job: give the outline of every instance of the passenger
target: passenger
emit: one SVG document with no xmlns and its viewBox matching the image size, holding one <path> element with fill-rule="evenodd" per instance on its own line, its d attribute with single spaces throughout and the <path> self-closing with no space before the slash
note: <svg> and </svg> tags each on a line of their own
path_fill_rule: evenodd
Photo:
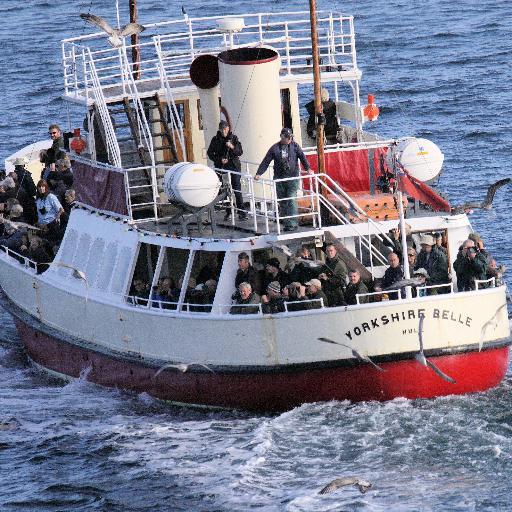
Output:
<svg viewBox="0 0 512 512">
<path fill-rule="evenodd" d="M 474 290 L 476 287 L 475 280 L 485 280 L 488 264 L 485 256 L 479 252 L 473 240 L 467 239 L 460 250 L 454 263 L 454 267 L 457 277 L 457 285 L 458 291 L 465 291 Z"/>
<path fill-rule="evenodd" d="M 30 224 L 30 223 L 26 217 L 25 217 L 23 208 L 20 204 L 16 204 L 11 207 L 11 208 L 9 212 L 9 219 L 13 222 L 18 222 Z"/>
<path fill-rule="evenodd" d="M 279 215 L 282 217 L 292 217 L 283 219 L 284 231 L 295 231 L 298 227 L 298 211 L 296 199 L 297 192 L 300 187 L 299 170 L 298 162 L 300 161 L 306 171 L 311 173 L 309 163 L 304 154 L 302 149 L 293 139 L 292 129 L 288 128 L 282 128 L 280 136 L 280 141 L 271 146 L 263 160 L 259 166 L 256 174 L 254 180 L 259 180 L 262 174 L 264 174 L 272 161 L 274 162 L 274 169 L 273 180 L 279 180 L 286 178 L 298 178 L 289 180 L 276 182 L 276 187 L 277 199 L 287 199 L 279 201 Z"/>
<path fill-rule="evenodd" d="M 306 287 L 299 282 L 295 281 L 286 286 L 283 290 L 283 295 L 287 306 L 287 310 L 290 312 L 300 311 L 312 309 L 312 303 L 308 302 L 308 297 L 306 294 Z"/>
<path fill-rule="evenodd" d="M 268 260 L 265 266 L 265 272 L 263 280 L 263 289 L 266 290 L 269 284 L 274 281 L 278 281 L 280 283 L 280 287 L 283 288 L 290 282 L 289 277 L 287 273 L 280 269 L 280 263 L 278 259 L 274 257 Z"/>
<path fill-rule="evenodd" d="M 17 178 L 18 188 L 17 197 L 23 207 L 26 222 L 30 224 L 35 224 L 37 220 L 37 213 L 35 203 L 35 196 L 37 192 L 35 185 L 30 172 L 24 167 L 28 161 L 25 157 L 21 158 L 17 158 L 14 162 L 15 168 L 14 172 Z"/>
<path fill-rule="evenodd" d="M 346 265 L 339 255 L 337 250 L 334 244 L 328 243 L 325 249 L 326 257 L 325 262 L 320 271 L 318 278 L 322 283 L 322 288 L 328 298 L 329 306 L 332 307 L 343 305 L 345 304 L 344 293 L 346 287 L 347 269 Z"/>
<path fill-rule="evenodd" d="M 18 229 L 10 223 L 6 223 L 4 226 L 4 230 L 3 234 L 0 238 L 0 246 L 4 246 L 11 250 L 21 254 L 21 249 L 25 242 L 25 238 L 24 238 L 26 231 L 23 229 Z"/>
<path fill-rule="evenodd" d="M 409 269 L 412 270 L 415 268 L 416 264 L 417 257 L 417 253 L 414 247 L 408 247 L 407 250 L 407 256 L 409 265 Z"/>
<path fill-rule="evenodd" d="M 0 201 L 3 203 L 7 201 L 8 199 L 16 197 L 16 184 L 13 178 L 8 175 L 5 179 L 0 182 Z"/>
<path fill-rule="evenodd" d="M 250 284 L 246 282 L 242 282 L 239 286 L 236 294 L 235 295 L 235 305 L 232 306 L 230 310 L 230 314 L 254 314 L 259 313 L 260 309 L 259 305 L 260 303 L 260 296 L 252 290 L 252 288 Z"/>
<path fill-rule="evenodd" d="M 447 259 L 445 253 L 438 249 L 431 235 L 423 235 L 420 240 L 420 243 L 422 248 L 416 260 L 415 270 L 423 267 L 427 272 L 429 276 L 428 285 L 439 285 L 449 283 Z M 431 288 L 427 291 L 429 295 L 435 295 L 449 292 L 449 286 L 445 288 Z"/>
<path fill-rule="evenodd" d="M 267 287 L 267 294 L 261 296 L 262 309 L 263 314 L 273 314 L 285 312 L 284 298 L 281 292 L 281 286 L 279 282 L 273 280 Z"/>
<path fill-rule="evenodd" d="M 384 290 L 391 289 L 394 284 L 404 279 L 403 269 L 400 264 L 400 261 L 396 253 L 393 252 L 388 255 L 388 260 L 389 266 L 386 270 L 382 282 L 382 289 Z M 388 294 L 390 299 L 395 300 L 398 298 L 398 294 L 393 292 Z M 403 298 L 405 295 L 403 291 L 402 296 Z"/>
<path fill-rule="evenodd" d="M 199 272 L 196 277 L 197 284 L 205 284 L 208 280 L 212 279 L 216 279 L 220 276 L 220 271 L 218 263 L 217 254 L 214 252 L 202 251 L 202 262 L 203 264 Z"/>
<path fill-rule="evenodd" d="M 326 295 L 322 290 L 322 284 L 320 280 L 316 279 L 312 279 L 306 283 L 307 289 L 307 296 L 310 303 L 310 309 L 319 309 L 323 307 L 328 307 L 330 306 L 328 297 Z"/>
<path fill-rule="evenodd" d="M 417 289 L 425 286 L 428 282 L 429 276 L 427 271 L 423 268 L 419 268 L 414 270 L 412 276 L 417 282 L 412 288 L 412 296 L 415 297 L 420 296 L 418 297 L 427 296 L 427 290 L 423 289 L 419 290 Z"/>
<path fill-rule="evenodd" d="M 51 249 L 43 239 L 37 236 L 32 236 L 30 239 L 27 255 L 28 258 L 33 261 L 37 264 L 36 269 L 36 273 L 40 274 L 47 270 L 49 266 L 49 264 L 53 259 Z"/>
<path fill-rule="evenodd" d="M 488 265 L 491 260 L 492 259 L 490 255 L 486 250 L 484 246 L 484 242 L 483 241 L 478 233 L 472 233 L 468 236 L 468 240 L 469 238 L 475 242 L 475 246 L 480 254 L 484 256 Z"/>
<path fill-rule="evenodd" d="M 52 144 L 50 148 L 46 150 L 44 162 L 46 168 L 49 168 L 49 171 L 54 171 L 56 162 L 60 157 L 61 153 L 63 153 L 64 145 L 64 139 L 59 125 L 55 124 L 51 124 L 48 129 L 48 132 L 52 140 Z"/>
<path fill-rule="evenodd" d="M 173 280 L 169 277 L 159 279 L 158 285 L 154 289 L 151 295 L 151 306 L 153 307 L 167 309 L 175 309 L 175 305 L 170 304 L 171 302 L 175 302 L 175 297 L 174 293 L 175 287 Z"/>
<path fill-rule="evenodd" d="M 497 265 L 496 259 L 491 259 L 491 260 L 487 268 L 486 277 L 488 279 L 495 278 L 495 286 L 501 286 L 504 284 L 503 277 L 504 272 L 505 273 L 506 269 L 505 265 Z"/>
<path fill-rule="evenodd" d="M 293 267 L 289 273 L 289 281 L 294 282 L 304 283 L 315 277 L 316 273 L 311 267 L 302 261 L 296 261 Z M 310 250 L 307 246 L 301 246 L 296 253 L 296 257 L 302 260 L 311 261 L 313 260 Z"/>
<path fill-rule="evenodd" d="M 257 291 L 258 289 L 257 282 L 258 284 L 258 276 L 256 270 L 250 263 L 249 255 L 245 252 L 241 252 L 238 256 L 238 270 L 235 279 L 235 288 L 238 290 L 241 283 L 246 282 L 251 285 L 252 290 Z"/>
<path fill-rule="evenodd" d="M 147 306 L 148 302 L 149 294 L 149 286 L 143 279 L 139 278 L 134 278 L 132 284 L 129 294 L 129 301 L 136 305 Z"/>
<path fill-rule="evenodd" d="M 212 139 L 207 151 L 207 155 L 217 169 L 224 169 L 236 172 L 230 174 L 231 186 L 234 193 L 236 207 L 238 211 L 238 215 L 241 220 L 247 219 L 247 213 L 243 201 L 243 196 L 241 190 L 241 165 L 239 157 L 243 154 L 242 146 L 238 138 L 230 130 L 229 124 L 222 119 L 219 124 L 219 128 L 216 135 Z M 231 216 L 231 210 L 226 211 L 225 221 Z M 225 173 L 219 173 L 219 178 L 223 181 Z"/>
<path fill-rule="evenodd" d="M 37 185 L 37 195 L 36 204 L 38 215 L 38 226 L 42 228 L 44 237 L 50 241 L 57 242 L 61 240 L 63 235 L 60 224 L 60 218 L 64 211 L 60 203 L 56 197 L 49 192 L 48 184 L 44 180 L 40 180 Z"/>
<path fill-rule="evenodd" d="M 328 89 L 321 89 L 321 98 L 324 117 L 325 115 L 325 122 L 324 131 L 326 139 L 336 143 L 339 127 L 337 115 L 336 104 L 330 100 Z M 315 101 L 313 100 L 304 105 L 309 115 L 309 118 L 307 124 L 307 132 L 310 138 L 316 138 L 316 124 Z"/>
<path fill-rule="evenodd" d="M 64 201 L 62 204 L 64 211 L 63 215 L 61 217 L 62 228 L 64 231 L 67 226 L 71 212 L 71 211 L 76 204 L 76 194 L 74 189 L 67 189 L 64 195 Z"/>
<path fill-rule="evenodd" d="M 433 234 L 434 242 L 435 242 L 435 246 L 447 256 L 447 251 L 446 247 L 443 246 L 443 233 L 439 232 Z"/>
<path fill-rule="evenodd" d="M 362 295 L 368 293 L 368 289 L 364 283 L 362 282 L 360 274 L 358 270 L 350 270 L 349 275 L 349 283 L 346 289 L 345 294 L 345 300 L 348 305 L 352 305 L 357 304 L 357 295 Z M 368 303 L 368 295 L 364 295 L 359 297 L 359 304 L 363 304 Z"/>
<path fill-rule="evenodd" d="M 402 257 L 403 251 L 401 239 L 401 235 L 399 227 L 391 229 L 388 234 L 388 238 L 391 240 L 384 239 L 384 245 L 392 252 L 398 255 L 401 265 L 402 263 Z"/>
<path fill-rule="evenodd" d="M 71 163 L 68 156 L 66 155 L 63 157 L 56 161 L 56 168 L 54 171 L 50 171 L 47 176 L 47 180 L 51 192 L 56 195 L 60 202 L 64 202 L 64 197 L 66 190 L 72 186 L 74 181 L 71 169 Z"/>
</svg>

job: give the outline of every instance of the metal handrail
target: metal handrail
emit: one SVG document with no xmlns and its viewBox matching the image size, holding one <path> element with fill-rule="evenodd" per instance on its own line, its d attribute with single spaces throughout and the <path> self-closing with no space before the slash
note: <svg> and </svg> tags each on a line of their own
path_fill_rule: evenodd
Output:
<svg viewBox="0 0 512 512">
<path fill-rule="evenodd" d="M 25 256 L 11 249 L 4 245 L 0 245 L 1 250 L 3 250 L 8 256 L 12 257 L 25 267 L 36 271 L 37 273 L 38 265 L 42 265 L 36 261 L 32 260 Z M 50 262 L 46 263 L 42 263 L 49 265 Z"/>
<path fill-rule="evenodd" d="M 391 290 L 386 290 L 356 294 L 356 304 L 360 306 L 360 297 L 368 297 L 381 295 L 380 296 L 386 295 L 388 296 L 395 293 L 397 294 L 397 298 L 391 300 L 401 300 L 402 298 L 400 293 L 400 289 L 389 289 Z M 389 299 L 382 299 L 385 301 L 391 299 L 387 298 Z"/>
<path fill-rule="evenodd" d="M 476 290 L 478 290 L 480 285 L 491 284 L 490 288 L 491 287 L 496 287 L 496 279 L 495 277 L 491 277 L 491 278 L 483 280 L 474 279 Z"/>
<path fill-rule="evenodd" d="M 451 283 L 432 285 L 417 286 L 416 288 L 418 295 L 419 296 L 422 291 L 426 291 L 430 289 L 447 288 L 447 287 L 451 288 L 449 293 L 453 294 L 454 293 L 454 289 L 453 282 L 449 282 Z"/>
<path fill-rule="evenodd" d="M 188 67 L 198 53 L 215 53 L 232 46 L 270 44 L 283 55 L 281 72 L 288 75 L 302 72 L 312 67 L 309 40 L 309 16 L 307 11 L 294 12 L 245 14 L 193 18 L 189 17 L 153 24 L 147 24 L 138 46 L 145 49 L 146 59 L 142 59 L 138 64 L 144 77 L 157 80 L 161 77 L 157 63 L 160 59 L 169 81 L 188 79 Z M 100 61 L 117 60 L 117 50 L 106 47 L 105 33 L 98 32 L 78 37 L 62 40 L 62 53 L 65 93 L 79 99 L 86 90 L 87 77 L 81 75 L 83 59 Z M 329 66 L 334 66 L 337 73 L 342 66 L 343 71 L 357 71 L 352 17 L 319 11 L 318 15 L 320 56 L 322 60 L 321 66 L 327 71 Z M 219 19 L 241 17 L 245 20 L 245 27 L 237 36 L 237 44 L 231 44 L 228 36 L 216 28 Z M 107 77 L 98 68 L 98 74 L 104 87 L 123 84 L 122 73 L 116 74 L 109 73 L 107 86 Z M 171 73 L 166 64 L 182 59 L 182 66 L 177 66 Z M 158 37 L 161 53 L 160 58 L 154 37 Z M 169 29 L 170 34 L 162 34 L 165 28 Z M 128 50 L 133 46 L 127 45 Z"/>
</svg>

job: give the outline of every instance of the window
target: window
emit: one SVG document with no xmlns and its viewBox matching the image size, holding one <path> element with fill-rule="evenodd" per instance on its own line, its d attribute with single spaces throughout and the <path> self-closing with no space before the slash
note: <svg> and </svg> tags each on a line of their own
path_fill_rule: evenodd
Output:
<svg viewBox="0 0 512 512">
<path fill-rule="evenodd" d="M 144 243 L 140 243 L 139 250 L 131 285 L 129 292 L 129 296 L 144 299 L 138 303 L 145 305 L 150 294 L 150 289 L 152 284 L 160 250 L 160 246 Z"/>
</svg>

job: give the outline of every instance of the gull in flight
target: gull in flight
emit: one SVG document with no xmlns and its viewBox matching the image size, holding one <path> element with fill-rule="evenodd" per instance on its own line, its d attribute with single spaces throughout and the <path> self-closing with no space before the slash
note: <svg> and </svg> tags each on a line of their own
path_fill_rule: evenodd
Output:
<svg viewBox="0 0 512 512">
<path fill-rule="evenodd" d="M 424 316 L 420 316 L 419 323 L 418 334 L 420 347 L 420 351 L 415 356 L 416 361 L 423 366 L 432 369 L 439 377 L 448 382 L 454 384 L 456 383 L 455 379 L 454 379 L 446 374 L 432 362 L 426 359 L 424 352 L 423 343 L 423 328 Z"/>
<path fill-rule="evenodd" d="M 213 373 L 215 373 L 211 368 L 204 364 L 200 363 L 188 363 L 190 364 L 182 363 L 172 364 L 171 362 L 160 367 L 154 375 L 153 378 L 155 378 L 162 372 L 166 369 L 170 368 L 174 368 L 178 370 L 183 373 L 187 372 L 190 366 L 200 366 Z"/>
<path fill-rule="evenodd" d="M 355 476 L 349 476 L 335 479 L 327 485 L 322 489 L 320 490 L 318 494 L 327 494 L 333 492 L 341 487 L 348 486 L 353 486 L 357 487 L 362 494 L 366 493 L 372 486 L 370 482 Z"/>
<path fill-rule="evenodd" d="M 109 23 L 99 16 L 81 12 L 80 17 L 89 23 L 98 27 L 104 31 L 109 36 L 108 40 L 112 47 L 117 48 L 121 47 L 123 43 L 123 38 L 136 34 L 138 34 L 145 30 L 144 26 L 137 23 L 129 23 L 121 28 L 119 29 L 111 27 Z"/>
<path fill-rule="evenodd" d="M 483 201 L 479 202 L 470 202 L 460 205 L 452 207 L 452 213 L 461 213 L 480 208 L 483 209 L 490 210 L 496 193 L 498 189 L 511 182 L 511 178 L 506 178 L 497 181 L 488 187 L 486 197 Z"/>
<path fill-rule="evenodd" d="M 359 360 L 370 364 L 378 370 L 383 372 L 387 371 L 372 361 L 368 356 L 360 354 L 359 352 L 352 347 L 348 345 L 343 343 L 337 342 L 331 339 L 323 337 L 319 337 L 318 340 L 324 342 L 339 345 L 347 348 L 351 350 L 353 357 Z"/>
</svg>

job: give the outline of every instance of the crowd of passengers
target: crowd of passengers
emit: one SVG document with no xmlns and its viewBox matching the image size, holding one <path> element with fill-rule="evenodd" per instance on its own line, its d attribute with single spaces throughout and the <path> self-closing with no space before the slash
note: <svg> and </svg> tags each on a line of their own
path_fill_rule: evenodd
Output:
<svg viewBox="0 0 512 512">
<path fill-rule="evenodd" d="M 14 170 L 7 174 L 1 170 L 0 191 L 0 247 L 4 247 L 37 263 L 37 272 L 40 273 L 47 269 L 58 249 L 64 234 L 71 210 L 75 203 L 75 192 L 73 188 L 73 176 L 70 159 L 65 150 L 66 143 L 59 125 L 53 124 L 48 127 L 52 143 L 49 148 L 40 152 L 39 157 L 43 168 L 36 186 L 32 176 L 27 167 L 28 161 L 25 157 L 17 158 L 14 162 Z"/>
<path fill-rule="evenodd" d="M 446 241 L 441 233 L 408 236 L 407 255 L 411 279 L 405 279 L 402 261 L 402 248 L 399 230 L 394 228 L 390 233 L 388 261 L 389 265 L 382 278 L 364 282 L 358 269 L 349 269 L 338 252 L 336 244 L 329 243 L 324 246 L 325 262 L 316 262 L 307 246 L 301 246 L 283 269 L 278 258 L 270 256 L 262 269 L 251 265 L 249 254 L 243 252 L 238 255 L 238 268 L 234 282 L 235 292 L 232 296 L 231 314 L 250 314 L 259 313 L 270 314 L 299 311 L 396 299 L 405 296 L 406 286 L 411 287 L 413 297 L 425 295 L 443 294 L 451 292 L 451 278 L 449 270 Z M 454 265 L 458 291 L 475 290 L 476 282 L 495 278 L 497 286 L 502 284 L 503 266 L 498 266 L 495 260 L 488 254 L 480 237 L 474 233 L 460 247 Z M 188 311 L 210 311 L 215 295 L 217 283 L 216 279 L 221 270 L 208 262 L 195 278 L 190 277 L 184 293 L 183 303 Z M 159 280 L 158 284 L 151 292 L 142 279 L 134 279 L 130 295 L 138 298 L 138 303 L 169 309 L 176 309 L 181 293 L 183 277 L 176 284 L 170 276 Z M 483 282 L 479 287 L 487 286 Z"/>
</svg>

